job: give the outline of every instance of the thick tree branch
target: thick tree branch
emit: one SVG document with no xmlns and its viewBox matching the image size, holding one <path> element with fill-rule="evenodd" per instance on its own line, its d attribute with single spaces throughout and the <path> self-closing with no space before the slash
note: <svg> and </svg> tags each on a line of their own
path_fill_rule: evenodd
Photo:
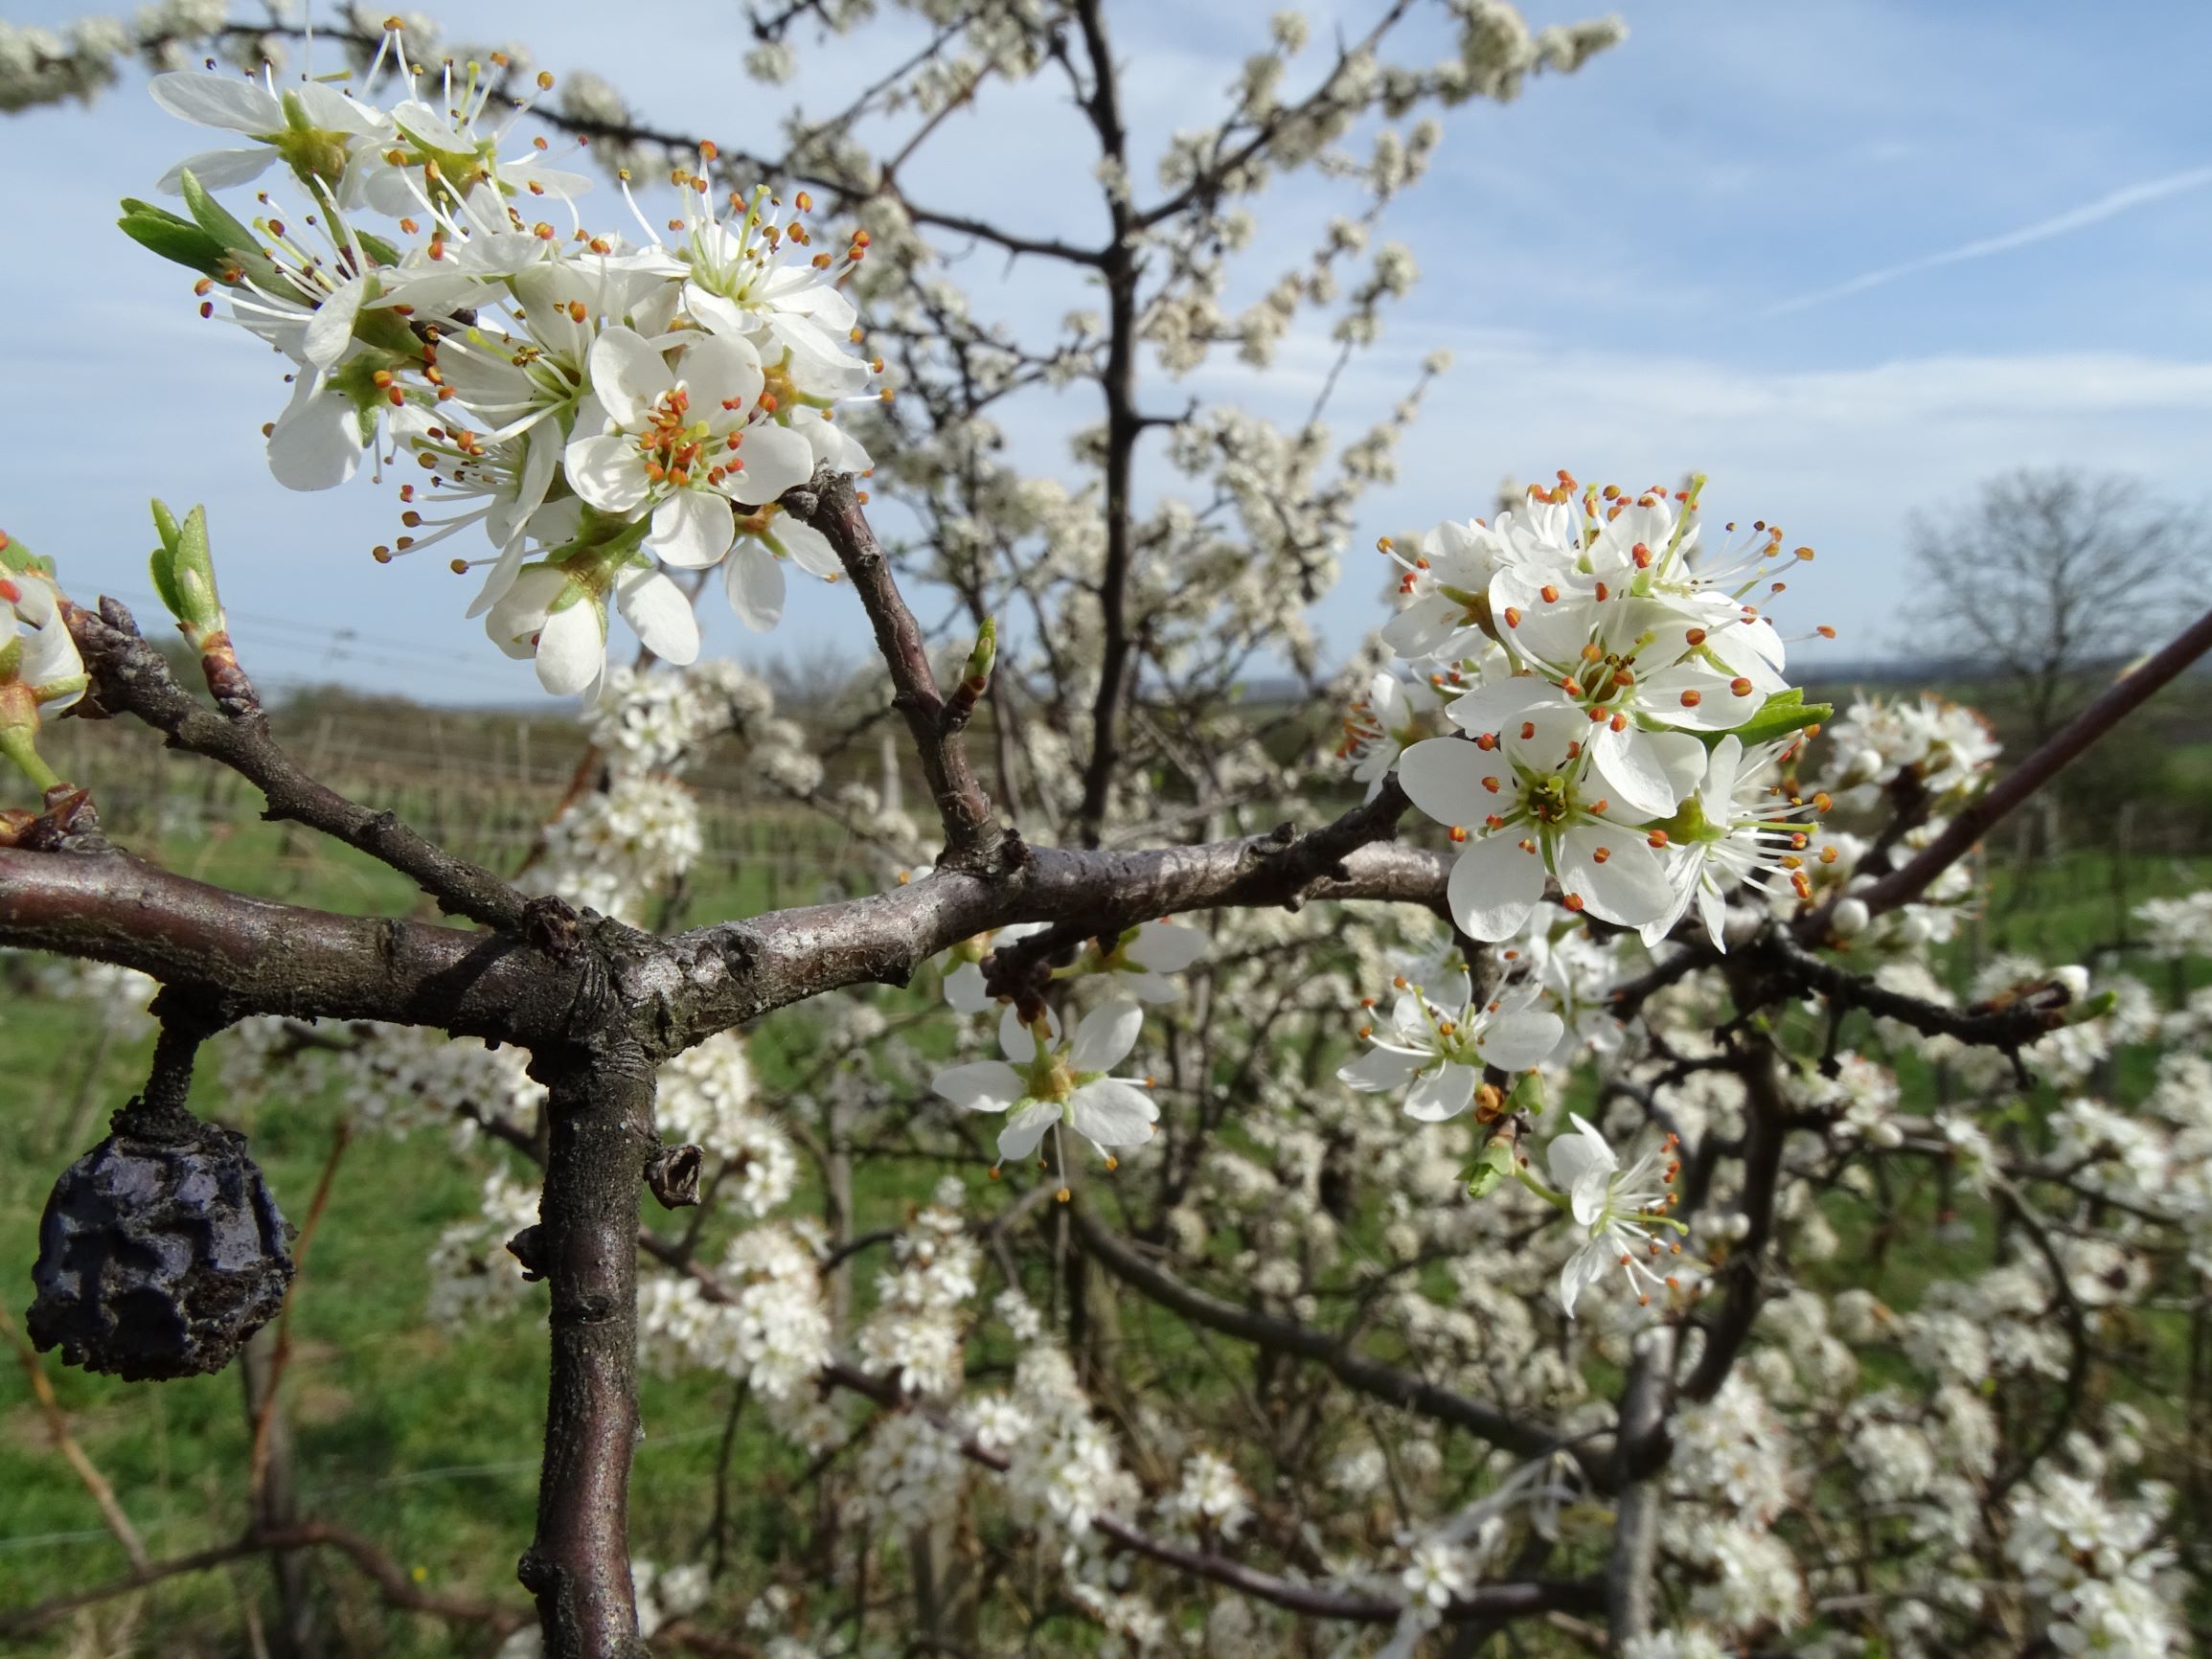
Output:
<svg viewBox="0 0 2212 1659">
<path fill-rule="evenodd" d="M 536 1534 L 518 1566 L 518 1578 L 536 1596 L 549 1659 L 642 1659 L 627 1539 L 627 1490 L 638 1420 L 636 1391 L 636 1258 L 640 1180 L 653 1147 L 653 1066 L 644 1052 L 616 1038 L 604 1052 L 540 1050 L 531 1071 L 547 1087 L 550 1132 L 538 1227 L 530 1255 L 550 1284 L 552 1360 Z"/>
<path fill-rule="evenodd" d="M 1288 830 L 1197 846 L 1127 852 L 1044 850 L 998 878 L 946 868 L 891 893 L 713 925 L 662 942 L 623 930 L 616 941 L 561 960 L 517 941 L 401 920 L 346 917 L 250 898 L 170 874 L 121 852 L 69 853 L 0 849 L 0 943 L 100 960 L 218 991 L 238 1011 L 421 1025 L 536 1048 L 566 1040 L 578 1027 L 580 999 L 610 994 L 631 1012 L 632 1034 L 651 1053 L 673 1053 L 730 1026 L 834 989 L 860 983 L 903 983 L 924 961 L 962 940 L 1015 921 L 1099 923 L 1229 906 L 1297 906 L 1315 899 L 1372 899 L 1441 906 L 1450 862 L 1442 852 L 1356 842 L 1384 827 L 1365 808 L 1304 837 Z"/>
<path fill-rule="evenodd" d="M 565 1035 L 586 976 L 581 966 L 565 966 L 514 940 L 402 920 L 352 917 L 255 899 L 165 872 L 123 852 L 74 853 L 0 849 L 0 943 L 136 967 L 159 980 L 208 987 L 239 1011 L 431 1026 L 455 1033 L 527 1045 Z"/>
<path fill-rule="evenodd" d="M 520 930 L 527 899 L 505 881 L 433 844 L 392 814 L 351 802 L 303 772 L 275 739 L 259 709 L 229 718 L 205 707 L 177 683 L 161 653 L 144 639 L 127 609 L 111 599 L 102 599 L 100 615 L 65 602 L 65 618 L 106 712 L 128 712 L 166 734 L 171 746 L 210 758 L 237 771 L 263 793 L 268 820 L 298 822 L 355 848 L 417 882 L 444 910 L 511 932 Z"/>
<path fill-rule="evenodd" d="M 1659 1325 L 1640 1337 L 1621 1397 L 1613 1469 L 1619 1484 L 1614 1532 L 1606 1575 L 1608 1625 L 1616 1648 L 1649 1633 L 1653 1624 L 1660 1514 L 1664 1500 L 1662 1472 L 1672 1450 L 1669 1428 L 1678 1331 L 1670 1325 Z"/>
<path fill-rule="evenodd" d="M 1320 829 L 1301 834 L 1287 823 L 1252 842 L 1254 857 L 1263 859 L 1266 881 L 1279 884 L 1284 897 L 1271 900 L 1295 910 L 1325 885 L 1352 880 L 1347 859 L 1361 849 L 1389 837 L 1411 804 L 1393 774 L 1374 798 Z M 999 995 L 1018 996 L 1018 988 L 1044 966 L 1090 938 L 1109 938 L 1168 912 L 1145 909 L 1145 894 L 1107 892 L 1096 911 L 1077 916 L 998 950 L 987 966 L 992 990 Z M 1441 887 L 1434 898 L 1423 897 L 1415 901 L 1441 906 Z"/>
<path fill-rule="evenodd" d="M 1337 860 L 1338 875 L 1312 878 L 1296 858 L 1278 869 L 1273 859 L 1298 843 L 1281 830 L 1271 834 L 1139 853 L 1033 849 L 1031 862 L 1000 881 L 943 869 L 891 893 L 707 927 L 670 941 L 667 1041 L 676 1049 L 770 1011 L 832 989 L 859 983 L 903 984 L 924 961 L 961 940 L 1016 921 L 1069 921 L 1112 913 L 1156 918 L 1196 910 L 1238 906 L 1295 905 L 1317 899 L 1374 899 L 1441 906 L 1450 863 L 1445 854 L 1395 845 L 1363 846 Z"/>
</svg>

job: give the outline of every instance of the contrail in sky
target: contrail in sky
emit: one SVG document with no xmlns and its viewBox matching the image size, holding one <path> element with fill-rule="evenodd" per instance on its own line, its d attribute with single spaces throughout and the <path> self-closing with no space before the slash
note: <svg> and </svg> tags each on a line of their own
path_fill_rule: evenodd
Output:
<svg viewBox="0 0 2212 1659">
<path fill-rule="evenodd" d="M 1868 272 L 1839 284 L 1776 303 L 1761 314 L 1769 317 L 1790 313 L 1861 292 L 1923 271 L 2000 254 L 2096 224 L 2142 205 L 2212 184 L 2212 165 L 2160 176 L 2119 189 L 2086 204 L 2018 229 Z"/>
</svg>

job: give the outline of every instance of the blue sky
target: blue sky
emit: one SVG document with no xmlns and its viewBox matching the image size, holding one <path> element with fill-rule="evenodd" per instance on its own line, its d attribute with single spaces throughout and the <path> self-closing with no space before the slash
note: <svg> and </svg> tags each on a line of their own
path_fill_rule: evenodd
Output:
<svg viewBox="0 0 2212 1659">
<path fill-rule="evenodd" d="M 1369 539 L 1489 510 L 1498 480 L 1553 471 L 1643 483 L 1705 469 L 1722 515 L 1777 519 L 1822 555 L 1794 586 L 1785 624 L 1836 625 L 1836 657 L 1890 656 L 1911 643 L 1904 524 L 2009 466 L 2063 462 L 2126 469 L 2194 507 L 2212 441 L 2212 148 L 2196 76 L 2212 50 L 2212 8 L 2094 9 L 2064 4 L 1831 4 L 1816 8 L 1628 0 L 1629 40 L 1569 80 L 1533 81 L 1517 103 L 1456 111 L 1436 171 L 1395 209 L 1390 232 L 1415 249 L 1424 282 L 1347 380 L 1335 425 L 1348 436 L 1383 411 L 1433 346 L 1456 354 L 1404 449 L 1400 482 L 1373 495 L 1325 627 L 1340 648 L 1380 618 Z M 258 427 L 282 406 L 281 365 L 239 332 L 196 319 L 188 283 L 112 229 L 115 198 L 138 193 L 206 136 L 163 117 L 133 80 L 92 105 L 9 118 L 0 206 L 17 254 L 0 265 L 0 524 L 58 560 L 70 590 L 145 594 L 146 495 L 208 503 L 240 648 L 265 679 L 332 678 L 457 700 L 524 700 L 535 683 L 461 617 L 468 585 L 426 562 L 376 567 L 365 549 L 394 533 L 391 494 L 365 480 L 319 497 L 285 493 L 266 476 Z M 670 54 L 669 13 L 629 36 L 608 27 L 623 8 L 545 0 L 517 37 L 513 5 L 439 8 L 451 40 L 526 39 L 545 68 L 590 64 L 667 125 L 765 146 L 767 106 L 731 98 L 745 40 L 732 7 L 686 11 L 686 50 Z M 1017 215 L 1034 229 L 1094 237 L 1097 208 L 1059 179 L 1088 172 L 1079 128 L 1055 88 L 1045 83 L 948 124 L 940 151 L 908 181 L 919 198 Z M 1153 146 L 1212 102 L 1275 4 L 1136 2 L 1114 10 L 1139 142 Z M 1331 354 L 1321 339 L 1293 344 L 1265 381 L 1223 366 L 1152 395 L 1171 409 L 1192 395 L 1299 409 Z M 845 592 L 809 591 L 766 644 L 714 616 L 710 649 L 857 648 L 865 634 Z M 1084 297 L 1032 268 L 979 255 L 960 267 L 987 308 L 1017 320 L 1051 318 Z M 1299 202 L 1266 232 L 1248 273 L 1255 288 L 1291 261 L 1325 204 Z M 1016 451 L 1039 468 L 1057 466 L 1064 431 L 1096 414 L 1080 392 L 1040 414 Z M 1311 8 L 1320 36 L 1371 11 L 1371 0 Z M 11 0 L 11 21 L 65 22 L 79 8 Z M 834 90 L 818 70 L 797 89 L 817 109 Z M 1539 24 L 1576 11 L 1531 5 Z"/>
</svg>

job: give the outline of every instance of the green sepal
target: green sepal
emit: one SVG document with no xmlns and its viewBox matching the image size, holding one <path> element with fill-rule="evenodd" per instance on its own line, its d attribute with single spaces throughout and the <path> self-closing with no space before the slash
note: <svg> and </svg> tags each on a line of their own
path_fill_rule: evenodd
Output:
<svg viewBox="0 0 2212 1659">
<path fill-rule="evenodd" d="M 1500 1135 L 1486 1142 L 1467 1176 L 1466 1190 L 1470 1198 L 1484 1198 L 1514 1171 L 1515 1148 L 1509 1137 Z"/>
<path fill-rule="evenodd" d="M 1507 1112 L 1524 1114 L 1533 1119 L 1540 1117 L 1549 1104 L 1541 1072 L 1532 1070 L 1523 1073 L 1516 1079 L 1505 1102 Z"/>
<path fill-rule="evenodd" d="M 354 318 L 353 338 L 373 350 L 389 353 L 395 360 L 395 370 L 400 362 L 411 369 L 419 369 L 424 361 L 424 342 L 415 332 L 407 319 L 393 307 L 364 305 Z M 370 295 L 372 299 L 382 291 L 377 279 L 372 275 L 367 279 L 372 284 Z"/>
<path fill-rule="evenodd" d="M 347 133 L 315 126 L 297 94 L 287 90 L 281 99 L 286 125 L 282 132 L 259 136 L 272 145 L 297 176 L 313 191 L 318 180 L 334 192 L 343 179 L 349 157 L 349 142 Z"/>
<path fill-rule="evenodd" d="M 2067 1025 L 2077 1025 L 2100 1018 L 2113 1011 L 2118 1002 L 2118 991 L 2107 989 L 2066 1009 L 2064 1023 Z"/>
<path fill-rule="evenodd" d="M 355 240 L 376 265 L 394 266 L 398 264 L 400 257 L 394 244 L 371 233 L 355 228 L 353 233 Z"/>
<path fill-rule="evenodd" d="M 26 545 L 11 535 L 0 534 L 0 568 L 12 572 L 34 574 L 53 581 L 55 575 L 55 565 L 51 559 L 33 554 Z"/>
</svg>

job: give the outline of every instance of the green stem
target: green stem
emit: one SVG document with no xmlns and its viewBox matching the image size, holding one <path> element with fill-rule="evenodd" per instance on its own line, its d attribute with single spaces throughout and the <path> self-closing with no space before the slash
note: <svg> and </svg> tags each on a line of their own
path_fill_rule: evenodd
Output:
<svg viewBox="0 0 2212 1659">
<path fill-rule="evenodd" d="M 1529 1168 L 1516 1161 L 1513 1171 L 1516 1179 L 1531 1193 L 1562 1212 L 1570 1210 L 1571 1201 L 1568 1195 L 1551 1188 L 1530 1172 Z"/>
<path fill-rule="evenodd" d="M 0 729 L 0 754 L 15 763 L 41 793 L 61 785 L 63 782 L 43 760 L 36 751 L 33 730 L 25 725 Z"/>
</svg>

